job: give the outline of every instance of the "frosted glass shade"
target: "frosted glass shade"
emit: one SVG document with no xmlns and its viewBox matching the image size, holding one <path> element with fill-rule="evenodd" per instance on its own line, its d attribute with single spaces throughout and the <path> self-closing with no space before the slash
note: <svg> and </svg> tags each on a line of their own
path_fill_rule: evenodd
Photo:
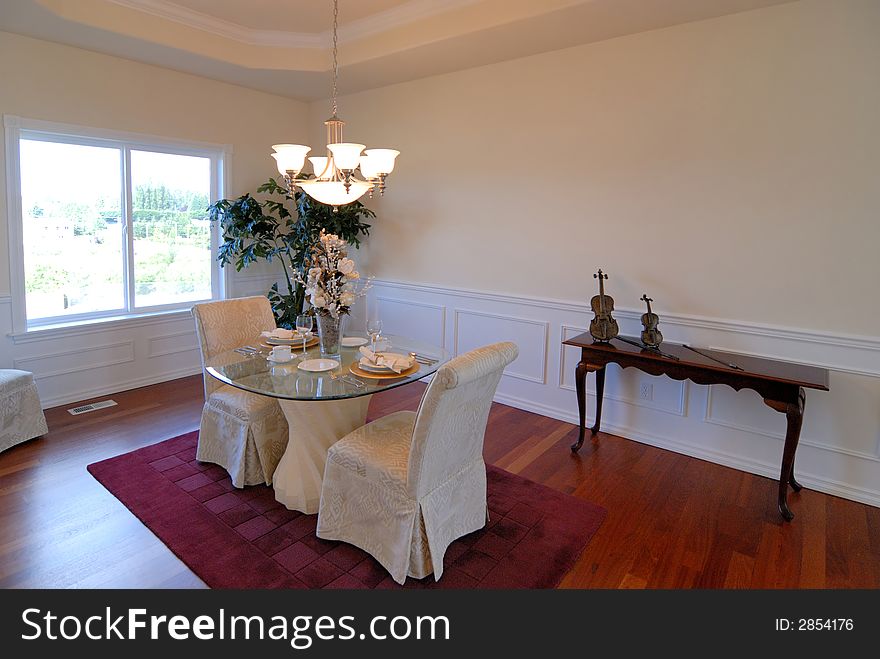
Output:
<svg viewBox="0 0 880 659">
<path fill-rule="evenodd" d="M 375 160 L 368 155 L 362 155 L 359 164 L 361 175 L 365 178 L 370 179 L 374 179 L 378 177 L 379 172 L 375 165 Z"/>
<path fill-rule="evenodd" d="M 337 143 L 333 144 L 328 144 L 327 147 L 333 155 L 334 163 L 338 169 L 351 171 L 358 167 L 361 153 L 364 149 L 366 145 L 353 143 Z"/>
<path fill-rule="evenodd" d="M 308 158 L 313 167 L 313 171 L 316 178 L 327 179 L 333 178 L 334 170 L 332 166 L 328 169 L 327 166 L 329 158 L 327 157 L 322 157 L 317 156 Z"/>
<path fill-rule="evenodd" d="M 369 149 L 365 151 L 365 157 L 369 159 L 369 167 L 378 174 L 388 174 L 392 172 L 394 168 L 396 157 L 401 153 L 393 149 Z"/>
<path fill-rule="evenodd" d="M 335 206 L 345 205 L 358 199 L 371 189 L 371 184 L 352 178 L 350 188 L 347 192 L 343 183 L 335 181 L 310 180 L 302 181 L 299 185 L 309 196 L 322 203 Z"/>
<path fill-rule="evenodd" d="M 277 144 L 272 147 L 275 152 L 271 154 L 276 161 L 277 166 L 279 173 L 283 175 L 290 171 L 294 171 L 294 176 L 298 174 L 303 168 L 306 155 L 310 150 L 308 146 L 292 144 Z"/>
</svg>

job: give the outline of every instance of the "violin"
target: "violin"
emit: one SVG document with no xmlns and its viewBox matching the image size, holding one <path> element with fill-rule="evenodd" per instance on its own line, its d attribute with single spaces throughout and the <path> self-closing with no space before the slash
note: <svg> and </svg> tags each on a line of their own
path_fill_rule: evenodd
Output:
<svg viewBox="0 0 880 659">
<path fill-rule="evenodd" d="M 594 317 L 590 324 L 589 332 L 597 342 L 608 342 L 619 334 L 619 328 L 616 320 L 612 317 L 610 312 L 614 310 L 614 300 L 604 292 L 604 281 L 608 279 L 608 275 L 599 270 L 593 277 L 599 281 L 599 294 L 591 298 L 591 307 L 594 313 Z"/>
<path fill-rule="evenodd" d="M 658 330 L 659 316 L 651 311 L 651 306 L 652 298 L 648 298 L 646 293 L 639 299 L 643 301 L 647 304 L 647 312 L 641 316 L 641 322 L 644 328 L 640 336 L 642 343 L 649 348 L 658 348 L 663 340 L 662 333 Z"/>
</svg>

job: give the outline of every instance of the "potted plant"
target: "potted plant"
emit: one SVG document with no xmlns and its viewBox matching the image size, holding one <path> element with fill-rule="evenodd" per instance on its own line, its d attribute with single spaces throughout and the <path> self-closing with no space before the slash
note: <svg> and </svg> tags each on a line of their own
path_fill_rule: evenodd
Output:
<svg viewBox="0 0 880 659">
<path fill-rule="evenodd" d="M 314 245 L 319 242 L 322 232 L 333 234 L 348 244 L 358 247 L 362 236 L 369 235 L 370 225 L 363 220 L 375 218 L 375 213 L 358 201 L 339 207 L 330 206 L 316 201 L 301 191 L 296 191 L 292 196 L 289 190 L 271 178 L 259 187 L 256 192 L 282 196 L 282 200 L 269 198 L 261 202 L 248 193 L 233 200 L 219 200 L 208 207 L 209 220 L 219 222 L 223 233 L 218 255 L 222 268 L 233 262 L 237 272 L 262 259 L 272 263 L 276 259 L 281 263 L 287 290 L 281 290 L 276 282 L 267 293 L 278 326 L 290 329 L 294 327 L 296 316 L 302 313 L 306 296 L 303 282 L 306 278 L 305 266 Z M 296 209 L 295 215 L 285 206 L 285 202 L 293 202 Z"/>
</svg>

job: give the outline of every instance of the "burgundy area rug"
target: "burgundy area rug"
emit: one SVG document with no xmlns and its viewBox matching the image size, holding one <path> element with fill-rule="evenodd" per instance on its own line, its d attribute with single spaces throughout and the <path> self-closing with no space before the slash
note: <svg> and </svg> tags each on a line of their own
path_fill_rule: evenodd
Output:
<svg viewBox="0 0 880 659">
<path fill-rule="evenodd" d="M 194 460 L 198 433 L 193 432 L 88 466 L 89 472 L 113 494 L 211 588 L 399 588 L 384 569 L 364 551 L 345 543 L 320 540 L 315 534 L 317 516 L 288 510 L 276 501 L 272 489 L 262 485 L 235 490 L 222 467 Z M 605 517 L 604 508 L 561 493 L 490 465 L 488 469 L 488 502 L 491 520 L 486 527 L 454 542 L 446 551 L 443 577 L 436 583 L 432 575 L 422 580 L 407 579 L 406 588 L 553 588 L 569 571 Z"/>
</svg>

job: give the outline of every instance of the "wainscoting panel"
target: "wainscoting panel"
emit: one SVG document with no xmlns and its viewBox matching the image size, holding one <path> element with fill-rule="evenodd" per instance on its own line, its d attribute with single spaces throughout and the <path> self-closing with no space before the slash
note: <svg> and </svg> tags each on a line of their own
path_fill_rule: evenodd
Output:
<svg viewBox="0 0 880 659">
<path fill-rule="evenodd" d="M 830 392 L 808 391 L 803 434 L 796 465 L 797 476 L 806 487 L 880 506 L 880 339 L 821 333 L 720 319 L 664 314 L 660 322 L 667 341 L 684 342 L 827 367 L 832 371 Z M 578 420 L 573 376 L 580 352 L 562 345 L 563 340 L 585 331 L 593 314 L 585 303 L 531 298 L 495 293 L 376 279 L 370 297 L 395 301 L 379 308 L 392 319 L 395 333 L 425 336 L 424 317 L 429 310 L 450 309 L 445 318 L 444 346 L 454 354 L 500 340 L 514 340 L 522 353 L 501 381 L 496 401 L 574 424 Z M 750 391 L 736 392 L 726 387 L 707 387 L 609 366 L 601 429 L 641 442 L 777 479 L 786 424 L 783 416 L 765 406 L 759 396 Z M 638 334 L 641 310 L 624 308 L 616 313 L 623 334 Z M 588 422 L 592 422 L 595 406 L 595 377 L 588 375 Z M 432 335 L 441 344 L 439 330 Z"/>
<path fill-rule="evenodd" d="M 516 360 L 505 370 L 505 376 L 543 385 L 546 381 L 547 359 L 547 347 L 549 323 L 545 321 L 474 310 L 454 309 L 454 331 L 453 354 L 458 355 L 488 344 L 503 341 L 512 341 L 520 347 L 520 353 Z"/>
<path fill-rule="evenodd" d="M 830 392 L 808 391 L 802 440 L 795 467 L 799 480 L 807 487 L 880 507 L 880 339 L 751 324 L 731 320 L 663 314 L 660 323 L 667 341 L 685 342 L 827 367 L 832 371 Z M 522 353 L 501 380 L 496 401 L 574 424 L 578 420 L 573 378 L 578 352 L 562 346 L 561 341 L 586 329 L 592 314 L 587 304 L 409 283 L 375 280 L 369 303 L 379 305 L 386 332 L 412 336 L 443 346 L 453 353 L 502 340 L 514 340 Z M 638 372 L 609 367 L 602 427 L 606 432 L 772 478 L 778 477 L 785 424 L 783 416 L 767 408 L 756 394 L 647 376 Z M 44 407 L 55 406 L 201 372 L 193 325 L 188 313 L 121 323 L 111 329 L 93 328 L 11 338 L 10 299 L 0 296 L 0 366 L 25 368 L 35 372 Z M 276 277 L 260 273 L 252 276 L 230 276 L 230 295 L 264 294 Z M 640 309 L 623 309 L 616 313 L 623 333 L 638 332 Z M 356 304 L 349 332 L 362 335 L 366 306 L 362 300 Z M 588 420 L 594 415 L 594 376 L 588 376 Z M 650 383 L 650 401 L 642 397 L 642 383 Z"/>
<path fill-rule="evenodd" d="M 446 310 L 445 306 L 380 296 L 376 296 L 379 317 L 383 320 L 383 331 L 387 334 L 398 334 L 402 333 L 408 337 L 420 340 L 432 345 L 445 346 L 445 330 Z M 354 333 L 356 324 L 352 323 L 351 327 Z M 404 333 L 395 328 L 406 328 Z"/>
<path fill-rule="evenodd" d="M 96 324 L 55 329 L 12 337 L 10 305 L 0 301 L 0 366 L 19 368 L 34 373 L 44 409 L 199 373 L 201 369 L 193 319 L 188 311 L 113 322 L 107 325 Z"/>
<path fill-rule="evenodd" d="M 149 337 L 148 343 L 147 357 L 151 359 L 168 355 L 174 355 L 182 353 L 188 353 L 199 350 L 197 338 L 193 329 L 188 329 Z"/>
<path fill-rule="evenodd" d="M 58 376 L 84 372 L 94 368 L 101 368 L 121 364 L 131 363 L 135 361 L 134 348 L 134 342 L 130 340 L 115 343 L 95 345 L 90 347 L 41 352 L 32 356 L 13 359 L 14 368 L 31 371 L 37 381 Z"/>
<path fill-rule="evenodd" d="M 51 329 L 12 336 L 11 297 L 0 295 L 0 367 L 20 368 L 34 373 L 44 408 L 65 404 L 199 373 L 201 366 L 194 322 L 189 310 L 114 321 Z M 228 297 L 265 295 L 280 273 L 270 268 L 254 268 L 238 273 L 232 268 L 225 272 Z"/>
<path fill-rule="evenodd" d="M 808 391 L 800 446 L 810 446 L 821 450 L 880 463 L 880 410 L 875 406 L 880 392 L 880 382 L 833 372 L 831 379 L 831 391 L 822 395 L 812 395 Z M 704 418 L 707 423 L 773 439 L 781 446 L 785 436 L 786 424 L 783 416 L 760 404 L 761 400 L 754 392 L 744 391 L 737 392 L 725 386 L 712 386 L 707 393 Z M 863 432 L 865 421 L 873 431 Z"/>
<path fill-rule="evenodd" d="M 685 415 L 687 391 L 687 382 L 673 380 L 664 376 L 654 377 L 633 369 L 621 369 L 614 364 L 607 368 L 605 398 L 616 400 L 629 404 L 665 412 L 681 416 Z M 559 388 L 575 393 L 575 369 L 580 359 L 580 350 L 574 347 L 563 345 L 563 341 L 583 333 L 586 329 L 562 325 L 559 348 L 560 360 L 560 369 Z M 590 392 L 595 395 L 594 381 L 595 377 L 591 375 Z M 644 397 L 641 392 L 643 385 L 648 388 Z"/>
</svg>

